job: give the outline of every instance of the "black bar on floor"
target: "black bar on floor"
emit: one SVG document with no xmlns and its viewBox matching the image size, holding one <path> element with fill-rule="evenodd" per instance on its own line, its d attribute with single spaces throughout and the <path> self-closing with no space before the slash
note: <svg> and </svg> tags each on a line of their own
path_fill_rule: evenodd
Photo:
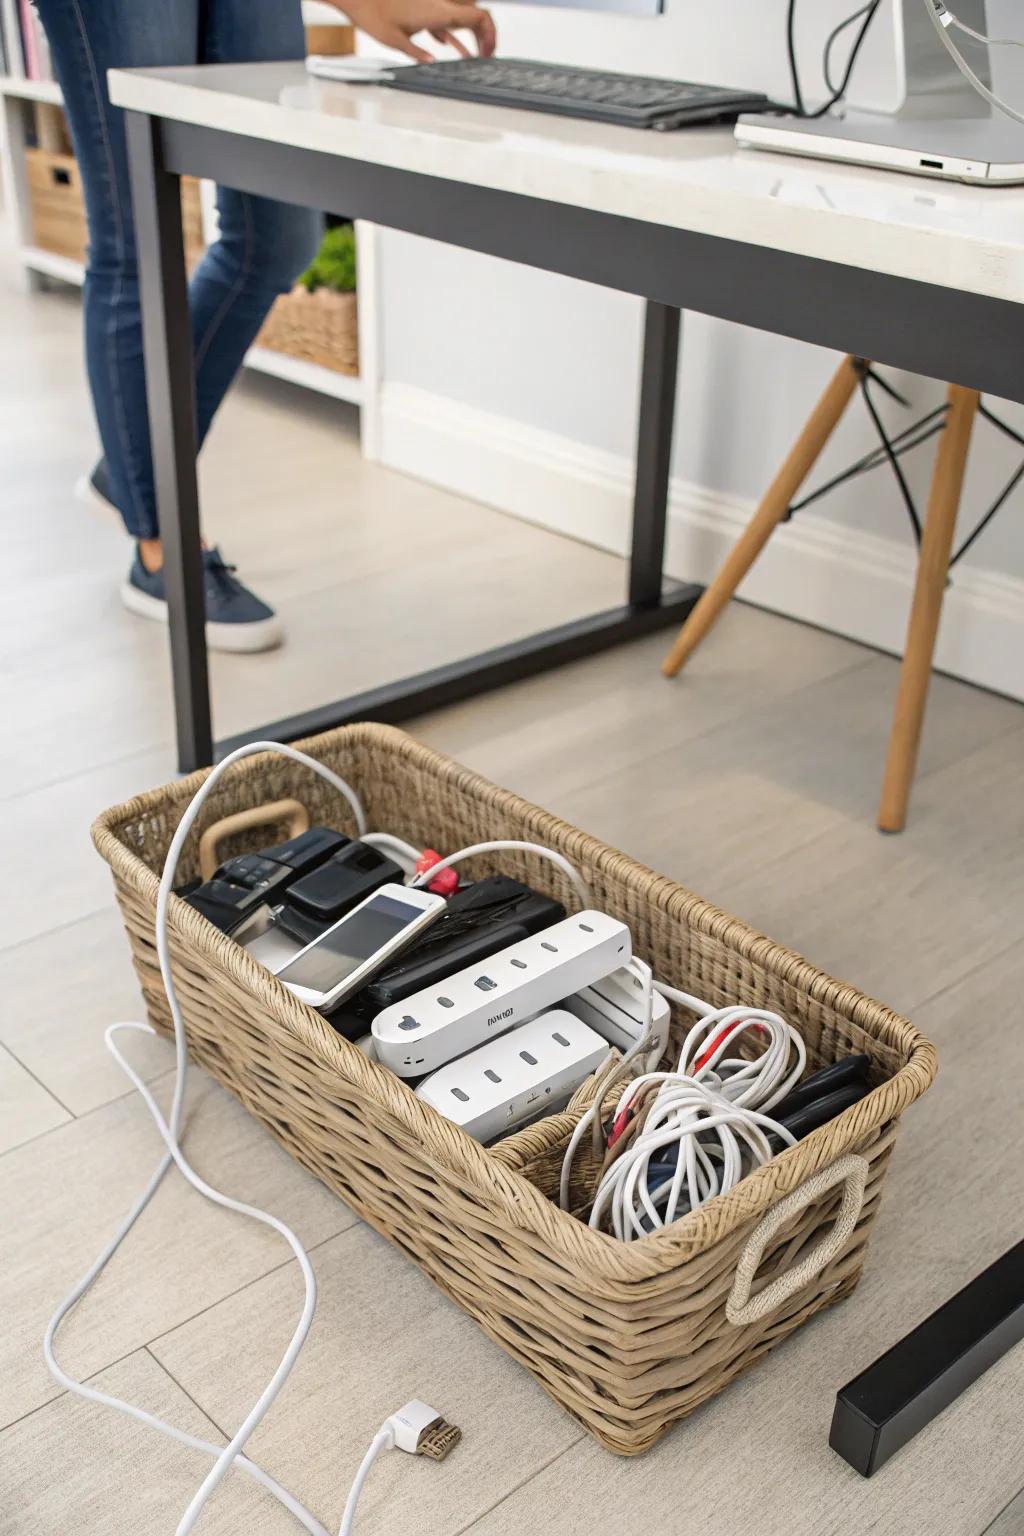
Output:
<svg viewBox="0 0 1024 1536">
<path fill-rule="evenodd" d="M 637 607 L 628 605 L 594 614 L 392 683 L 387 684 L 283 720 L 260 726 L 216 744 L 218 760 L 239 746 L 256 739 L 295 741 L 350 722 L 365 720 L 394 723 L 455 703 L 612 647 L 684 620 L 702 593 L 700 586 L 669 584 L 659 604 Z"/>
<path fill-rule="evenodd" d="M 631 604 L 658 604 L 661 595 L 666 521 L 678 362 L 680 310 L 650 301 L 646 306 L 639 411 L 628 598 Z"/>
<path fill-rule="evenodd" d="M 1024 1336 L 1024 1240 L 976 1278 L 838 1392 L 829 1443 L 857 1471 L 868 1478 Z"/>
</svg>

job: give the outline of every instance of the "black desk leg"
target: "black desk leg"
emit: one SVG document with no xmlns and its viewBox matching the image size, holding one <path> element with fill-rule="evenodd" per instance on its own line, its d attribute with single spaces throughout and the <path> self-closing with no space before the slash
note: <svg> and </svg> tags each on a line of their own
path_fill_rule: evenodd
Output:
<svg viewBox="0 0 1024 1536">
<path fill-rule="evenodd" d="M 887 1460 L 948 1406 L 1010 1349 L 1024 1340 L 1024 1241 L 1018 1243 L 838 1392 L 829 1444 L 866 1478 L 872 1476 Z"/>
<path fill-rule="evenodd" d="M 213 745 L 204 621 L 204 604 L 197 479 L 193 356 L 183 244 L 179 177 L 162 168 L 157 122 L 146 113 L 126 112 L 126 122 L 143 316 L 143 334 L 149 422 L 168 603 L 179 768 L 183 773 L 213 762 Z"/>
<path fill-rule="evenodd" d="M 650 300 L 646 306 L 644 343 L 641 382 L 628 598 L 630 605 L 651 606 L 661 602 L 666 518 L 680 332 L 680 310 Z"/>
</svg>

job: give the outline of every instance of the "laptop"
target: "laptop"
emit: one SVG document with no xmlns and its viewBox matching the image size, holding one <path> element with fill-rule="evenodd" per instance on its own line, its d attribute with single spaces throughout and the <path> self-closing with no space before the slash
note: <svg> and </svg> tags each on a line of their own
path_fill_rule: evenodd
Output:
<svg viewBox="0 0 1024 1536">
<path fill-rule="evenodd" d="M 1001 114 L 966 116 L 935 116 L 857 112 L 851 111 L 839 117 L 804 119 L 755 114 L 741 115 L 735 129 L 736 140 L 742 146 L 902 171 L 964 182 L 988 185 L 1024 184 L 1024 126 Z"/>
</svg>

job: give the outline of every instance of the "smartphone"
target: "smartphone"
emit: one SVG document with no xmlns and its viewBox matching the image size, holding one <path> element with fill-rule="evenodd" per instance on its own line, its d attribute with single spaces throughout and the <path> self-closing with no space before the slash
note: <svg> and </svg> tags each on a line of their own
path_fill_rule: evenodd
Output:
<svg viewBox="0 0 1024 1536">
<path fill-rule="evenodd" d="M 385 884 L 307 946 L 277 973 L 279 979 L 301 1000 L 318 1009 L 331 1008 L 360 987 L 400 948 L 442 913 L 446 906 L 445 898 L 426 891 L 395 884 Z"/>
</svg>

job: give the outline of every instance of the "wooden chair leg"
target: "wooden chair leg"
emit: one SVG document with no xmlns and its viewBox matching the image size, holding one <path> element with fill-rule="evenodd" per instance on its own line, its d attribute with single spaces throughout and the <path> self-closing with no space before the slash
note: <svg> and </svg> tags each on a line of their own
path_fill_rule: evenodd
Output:
<svg viewBox="0 0 1024 1536">
<path fill-rule="evenodd" d="M 937 454 L 923 530 L 916 580 L 878 814 L 879 830 L 899 833 L 904 828 L 917 755 L 944 592 L 948 573 L 959 504 L 979 392 L 956 385 L 948 386 L 948 413 Z"/>
<path fill-rule="evenodd" d="M 684 623 L 662 666 L 665 675 L 672 678 L 708 632 L 765 545 L 774 529 L 785 514 L 843 414 L 859 380 L 858 360 L 849 355 L 842 361 L 745 530 L 737 541 L 720 570 Z"/>
</svg>

